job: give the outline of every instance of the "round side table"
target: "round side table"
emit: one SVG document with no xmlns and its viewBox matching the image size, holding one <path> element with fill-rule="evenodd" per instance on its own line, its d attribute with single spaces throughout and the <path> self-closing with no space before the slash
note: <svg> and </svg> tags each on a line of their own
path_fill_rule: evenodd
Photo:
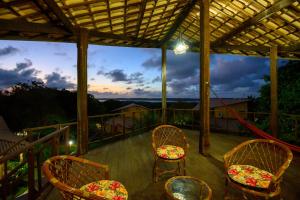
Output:
<svg viewBox="0 0 300 200">
<path fill-rule="evenodd" d="M 197 178 L 189 176 L 177 176 L 170 178 L 165 184 L 165 190 L 169 200 L 210 200 L 212 197 L 212 192 L 209 186 L 203 181 Z"/>
</svg>

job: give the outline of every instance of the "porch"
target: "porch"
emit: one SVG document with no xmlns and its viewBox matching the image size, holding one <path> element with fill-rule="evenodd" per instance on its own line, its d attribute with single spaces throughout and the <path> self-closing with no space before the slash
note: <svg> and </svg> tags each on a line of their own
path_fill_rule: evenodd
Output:
<svg viewBox="0 0 300 200">
<path fill-rule="evenodd" d="M 108 143 L 98 148 L 89 151 L 84 157 L 97 162 L 109 165 L 111 179 L 120 181 L 124 184 L 129 194 L 129 199 L 136 200 L 158 200 L 163 198 L 164 192 L 164 184 L 168 177 L 163 177 L 156 184 L 152 180 L 152 169 L 154 161 L 151 144 L 151 131 L 147 132 L 120 140 Z M 224 199 L 224 185 L 223 164 L 223 155 L 232 148 L 238 144 L 249 139 L 248 137 L 229 134 L 211 133 L 211 143 L 209 156 L 205 157 L 198 153 L 198 146 L 199 132 L 197 131 L 184 129 L 190 146 L 187 158 L 187 175 L 198 177 L 208 183 L 213 192 L 213 199 Z M 300 159 L 299 155 L 294 155 L 293 161 L 284 176 L 282 184 L 282 197 L 285 199 L 296 199 L 300 195 L 300 191 L 292 189 L 297 188 L 300 184 L 300 174 L 297 168 L 300 164 Z M 54 189 L 49 194 L 47 200 L 56 200 L 61 199 L 58 192 Z M 233 199 L 240 199 L 242 195 L 234 190 L 230 190 L 230 196 Z"/>
</svg>

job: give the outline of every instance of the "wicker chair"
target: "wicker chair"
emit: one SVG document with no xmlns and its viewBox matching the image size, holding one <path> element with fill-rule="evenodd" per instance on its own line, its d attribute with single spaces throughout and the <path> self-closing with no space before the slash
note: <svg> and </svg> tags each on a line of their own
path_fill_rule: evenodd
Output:
<svg viewBox="0 0 300 200">
<path fill-rule="evenodd" d="M 256 196 L 262 197 L 268 199 L 275 196 L 280 195 L 280 183 L 282 179 L 282 175 L 288 167 L 291 161 L 292 161 L 293 155 L 289 148 L 279 143 L 272 140 L 260 139 L 256 139 L 254 140 L 250 140 L 242 143 L 224 155 L 225 169 L 226 178 L 225 183 L 227 187 L 228 183 L 231 186 L 242 191 L 246 199 L 245 193 Z M 242 184 L 238 181 L 234 180 L 232 174 L 236 174 L 237 170 L 230 172 L 230 168 L 235 168 L 231 166 L 250 166 L 250 169 L 253 170 L 252 166 L 259 169 L 264 171 L 258 171 L 260 176 L 258 180 L 254 178 L 254 185 L 251 185 L 251 181 L 248 176 L 246 176 L 241 172 L 242 176 L 249 178 L 243 179 L 249 182 L 247 184 Z M 264 183 L 263 186 L 265 187 L 257 187 L 259 182 Z M 227 194 L 227 188 L 226 186 L 225 197 Z M 271 176 L 267 175 L 271 172 Z"/>
<path fill-rule="evenodd" d="M 182 130 L 174 126 L 170 125 L 162 125 L 155 128 L 152 133 L 152 145 L 155 158 L 155 160 L 153 170 L 153 178 L 155 182 L 157 182 L 160 175 L 167 173 L 175 173 L 178 175 L 184 175 L 186 174 L 185 165 L 185 160 L 187 152 L 188 146 L 185 135 Z M 161 149 L 165 147 L 170 147 L 175 147 L 179 149 L 181 153 L 176 155 L 176 156 L 171 158 L 167 156 L 162 155 L 159 151 Z M 177 163 L 177 168 L 173 170 L 164 170 L 159 167 L 160 162 L 175 163 Z"/>
<path fill-rule="evenodd" d="M 108 180 L 109 178 L 108 166 L 99 164 L 88 160 L 72 156 L 55 156 L 45 161 L 42 168 L 45 175 L 50 182 L 52 184 L 59 190 L 63 198 L 68 200 L 75 199 L 102 200 L 106 200 L 109 198 L 99 196 L 92 193 L 79 189 L 90 183 L 95 182 L 101 180 Z"/>
</svg>

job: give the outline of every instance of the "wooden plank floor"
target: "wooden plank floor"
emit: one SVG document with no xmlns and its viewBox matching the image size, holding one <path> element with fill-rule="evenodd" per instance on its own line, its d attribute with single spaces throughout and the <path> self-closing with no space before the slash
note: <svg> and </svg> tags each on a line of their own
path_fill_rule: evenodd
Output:
<svg viewBox="0 0 300 200">
<path fill-rule="evenodd" d="M 91 151 L 85 157 L 88 159 L 101 163 L 110 165 L 110 175 L 111 179 L 118 180 L 124 184 L 129 193 L 129 199 L 136 200 L 159 200 L 163 199 L 164 188 L 164 184 L 168 177 L 164 177 L 157 183 L 152 183 L 152 177 L 153 157 L 151 145 L 151 132 L 139 135 L 107 144 Z M 224 188 L 223 155 L 233 147 L 250 138 L 239 136 L 211 133 L 211 139 L 210 156 L 204 157 L 198 153 L 198 131 L 184 130 L 187 134 L 190 147 L 187 158 L 187 175 L 198 177 L 208 183 L 213 192 L 213 199 L 224 199 Z M 300 195 L 300 157 L 295 155 L 290 167 L 285 174 L 282 186 L 282 195 L 284 199 L 299 199 Z M 57 191 L 53 190 L 48 199 L 58 200 Z M 232 199 L 241 199 L 241 194 L 231 191 Z"/>
</svg>

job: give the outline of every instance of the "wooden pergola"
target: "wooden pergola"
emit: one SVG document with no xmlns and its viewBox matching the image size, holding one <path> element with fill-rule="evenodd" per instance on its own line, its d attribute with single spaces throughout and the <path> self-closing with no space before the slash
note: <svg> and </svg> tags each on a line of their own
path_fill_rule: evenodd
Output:
<svg viewBox="0 0 300 200">
<path fill-rule="evenodd" d="M 78 73 L 78 94 L 77 98 L 78 122 L 78 141 L 79 153 L 85 153 L 88 149 L 87 82 L 87 54 L 88 44 L 152 48 L 162 48 L 162 102 L 163 122 L 166 122 L 166 50 L 173 48 L 174 43 L 181 33 L 183 38 L 191 46 L 190 51 L 200 51 L 200 126 L 200 141 L 199 150 L 204 154 L 209 143 L 209 53 L 226 53 L 253 56 L 270 56 L 271 94 L 271 122 L 272 132 L 275 136 L 277 132 L 277 70 L 276 61 L 278 57 L 293 59 L 300 59 L 300 5 L 299 0 L 2 0 L 0 4 L 0 39 L 64 42 L 76 42 L 78 49 L 77 69 Z"/>
</svg>

